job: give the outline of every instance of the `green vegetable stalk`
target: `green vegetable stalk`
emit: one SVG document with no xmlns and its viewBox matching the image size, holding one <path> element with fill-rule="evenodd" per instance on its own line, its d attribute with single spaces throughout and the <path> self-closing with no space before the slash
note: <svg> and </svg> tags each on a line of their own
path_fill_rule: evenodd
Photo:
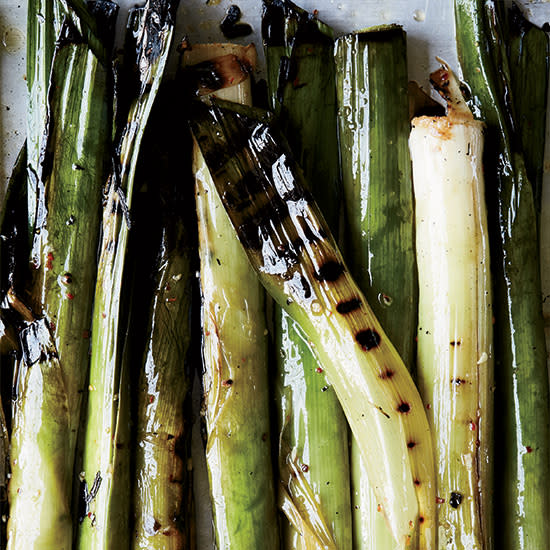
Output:
<svg viewBox="0 0 550 550">
<path fill-rule="evenodd" d="M 149 154 L 140 159 L 136 182 L 146 189 L 134 197 L 135 231 L 133 246 L 136 257 L 136 277 L 141 280 L 132 300 L 133 310 L 144 309 L 143 315 L 138 314 L 130 320 L 131 345 L 138 347 L 137 357 L 140 367 L 135 399 L 137 410 L 136 425 L 134 494 L 133 501 L 134 531 L 130 548 L 137 550 L 182 550 L 191 548 L 193 510 L 188 507 L 188 496 L 191 490 L 190 478 L 191 392 L 192 378 L 188 361 L 192 346 L 191 311 L 196 264 L 195 257 L 196 251 L 193 218 L 193 192 L 182 177 L 173 177 L 175 166 L 181 166 L 181 138 L 176 139 L 185 123 L 177 108 L 178 100 L 173 86 L 169 91 L 161 89 L 142 145 Z M 146 325 L 142 334 L 141 324 Z"/>
<path fill-rule="evenodd" d="M 550 472 L 550 421 L 548 380 L 542 311 L 535 198 L 513 124 L 513 115 L 508 108 L 514 95 L 507 76 L 504 46 L 494 2 L 479 0 L 455 0 L 455 9 L 458 53 L 464 76 L 471 90 L 473 111 L 487 126 L 486 152 L 484 156 L 489 215 L 490 242 L 494 287 L 496 386 L 495 404 L 496 410 L 495 496 L 497 525 L 495 532 L 495 547 L 515 550 L 544 547 L 550 536 L 550 490 L 547 482 Z"/>
<path fill-rule="evenodd" d="M 405 548 L 419 530 L 427 548 L 432 548 L 435 542 L 432 530 L 435 518 L 435 493 L 431 437 L 423 404 L 407 370 L 348 271 L 320 211 L 305 188 L 302 172 L 278 138 L 263 111 L 213 101 L 208 106 L 198 103 L 193 108 L 191 127 L 232 224 L 252 264 L 271 295 L 298 322 L 323 363 L 328 379 L 334 387 L 368 468 L 369 477 L 399 548 Z"/>
<path fill-rule="evenodd" d="M 402 27 L 384 26 L 338 38 L 336 51 L 340 149 L 345 207 L 345 229 L 346 255 L 352 272 L 376 315 L 410 371 L 414 372 L 417 319 L 417 281 L 414 242 L 414 209 L 408 140 L 409 130 L 408 113 L 406 37 Z M 356 446 L 352 441 L 352 473 L 354 509 L 354 544 L 356 549 L 393 549 L 393 540 L 366 479 L 366 470 Z"/>
<path fill-rule="evenodd" d="M 301 521 L 310 524 L 309 528 L 285 526 L 286 548 L 305 548 L 308 544 L 303 540 L 313 534 L 318 523 L 328 524 L 329 539 L 334 547 L 342 549 L 351 548 L 351 510 L 349 480 L 349 454 L 346 419 L 332 387 L 327 383 L 322 365 L 318 362 L 301 330 L 283 309 L 275 307 L 275 339 L 278 380 L 276 386 L 280 436 L 279 456 L 281 479 L 289 499 L 296 501 L 291 510 L 298 509 L 302 515 Z M 311 189 L 336 235 L 339 221 L 339 167 L 336 114 L 335 68 L 333 54 L 333 30 L 289 1 L 275 2 L 267 0 L 264 4 L 262 25 L 271 104 L 283 132 L 310 182 L 314 183 Z M 302 484 L 285 473 L 296 461 L 301 465 Z M 301 484 L 311 485 L 308 493 L 315 495 L 309 507 L 299 503 L 304 497 Z"/>
<path fill-rule="evenodd" d="M 33 314 L 25 314 L 27 326 L 21 333 L 22 348 L 27 348 L 19 374 L 12 435 L 9 536 L 8 549 L 70 549 L 72 542 L 72 525 L 71 506 L 76 439 L 80 423 L 81 402 L 88 370 L 89 333 L 95 277 L 100 204 L 108 163 L 110 116 L 109 70 L 97 58 L 72 23 L 65 21 L 53 60 L 48 99 L 48 127 L 38 177 L 43 193 L 39 195 L 32 254 L 31 283 L 22 297 Z"/>
<path fill-rule="evenodd" d="M 277 516 L 271 458 L 268 385 L 268 335 L 265 312 L 265 294 L 232 230 L 199 147 L 193 148 L 193 167 L 199 235 L 202 335 L 204 410 L 206 425 L 206 455 L 214 520 L 215 539 L 219 548 L 236 549 L 248 547 L 275 550 L 279 548 Z M 247 104 L 251 102 L 250 75 L 256 61 L 254 46 L 214 45 L 193 46 L 184 56 L 184 63 L 192 73 L 225 74 L 224 85 L 216 91 L 216 96 Z"/>
<path fill-rule="evenodd" d="M 129 427 L 126 421 L 127 412 L 122 403 L 127 397 L 128 380 L 127 363 L 122 360 L 122 345 L 126 323 L 122 306 L 124 288 L 123 281 L 135 169 L 145 126 L 162 77 L 173 33 L 175 5 L 167 1 L 152 0 L 146 4 L 138 21 L 134 36 L 136 78 L 128 102 L 127 122 L 122 129 L 114 167 L 107 184 L 94 306 L 92 330 L 92 351 L 82 467 L 84 516 L 78 531 L 77 548 L 83 550 L 118 548 L 129 544 L 129 513 L 130 505 L 128 473 L 128 447 Z"/>
</svg>

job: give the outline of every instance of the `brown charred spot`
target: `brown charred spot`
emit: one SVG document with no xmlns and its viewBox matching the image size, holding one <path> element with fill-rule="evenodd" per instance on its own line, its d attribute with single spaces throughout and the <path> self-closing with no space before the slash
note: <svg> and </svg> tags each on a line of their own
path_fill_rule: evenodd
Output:
<svg viewBox="0 0 550 550">
<path fill-rule="evenodd" d="M 159 521 L 156 518 L 154 521 L 153 528 L 155 532 L 159 531 L 161 529 L 161 525 Z"/>
<path fill-rule="evenodd" d="M 414 485 L 416 486 L 420 486 L 421 484 L 420 480 L 416 479 L 414 481 Z"/>
<path fill-rule="evenodd" d="M 361 307 L 361 300 L 358 298 L 352 298 L 352 299 L 345 301 L 339 303 L 336 308 L 337 312 L 343 315 L 350 313 L 357 310 Z"/>
<path fill-rule="evenodd" d="M 418 520 L 420 524 L 424 523 L 425 519 L 423 516 L 419 516 Z"/>
<path fill-rule="evenodd" d="M 345 269 L 343 264 L 334 260 L 330 260 L 323 264 L 315 274 L 316 279 L 321 282 L 334 282 L 343 274 Z"/>
<path fill-rule="evenodd" d="M 461 345 L 461 340 L 457 340 L 455 341 L 451 341 L 450 344 L 452 347 L 459 346 Z"/>
<path fill-rule="evenodd" d="M 231 379 L 227 379 L 222 381 L 222 386 L 227 387 L 229 387 L 233 385 L 233 380 Z"/>
<path fill-rule="evenodd" d="M 410 449 L 414 448 L 416 445 L 417 444 L 413 441 L 409 441 L 407 444 L 407 447 Z"/>
<path fill-rule="evenodd" d="M 410 407 L 409 403 L 405 402 L 403 402 L 397 406 L 397 411 L 401 413 L 406 414 L 410 412 Z"/>
<path fill-rule="evenodd" d="M 394 371 L 388 368 L 386 368 L 386 370 L 379 374 L 379 378 L 383 380 L 387 380 L 391 379 L 394 375 Z"/>
<path fill-rule="evenodd" d="M 168 434 L 167 437 L 167 441 L 169 441 L 173 439 L 174 439 L 175 436 L 171 434 Z"/>
<path fill-rule="evenodd" d="M 452 384 L 459 386 L 467 383 L 468 382 L 464 379 L 460 378 L 455 378 L 451 380 Z"/>
<path fill-rule="evenodd" d="M 379 346 L 381 339 L 380 335 L 376 331 L 372 329 L 366 329 L 356 333 L 355 338 L 364 351 L 368 351 Z"/>
<path fill-rule="evenodd" d="M 461 503 L 463 498 L 463 494 L 456 492 L 451 492 L 450 498 L 449 501 L 450 506 L 454 508 L 456 510 Z"/>
<path fill-rule="evenodd" d="M 116 443 L 116 448 L 118 449 L 122 449 L 124 448 L 124 444 L 122 443 Z"/>
</svg>

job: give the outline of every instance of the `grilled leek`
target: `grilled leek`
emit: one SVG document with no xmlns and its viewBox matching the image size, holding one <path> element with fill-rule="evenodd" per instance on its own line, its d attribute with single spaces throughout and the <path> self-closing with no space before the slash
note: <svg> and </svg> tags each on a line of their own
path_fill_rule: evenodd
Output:
<svg viewBox="0 0 550 550">
<path fill-rule="evenodd" d="M 384 26 L 338 38 L 336 51 L 340 149 L 345 207 L 345 251 L 351 271 L 380 322 L 411 372 L 415 362 L 415 341 L 417 317 L 417 285 L 414 243 L 414 223 L 412 185 L 408 144 L 408 115 L 406 37 L 402 27 Z M 354 440 L 351 453 L 354 512 L 354 544 L 356 549 L 393 549 L 393 542 L 382 515 L 378 511 L 378 503 L 369 488 L 364 465 Z"/>
<path fill-rule="evenodd" d="M 190 122 L 194 137 L 201 150 L 220 196 L 249 259 L 269 292 L 301 326 L 319 357 L 342 405 L 367 465 L 370 480 L 397 544 L 402 548 L 409 544 L 418 528 L 430 549 L 435 542 L 433 535 L 435 494 L 431 437 L 423 404 L 407 370 L 349 273 L 318 208 L 305 189 L 302 172 L 276 136 L 265 112 L 211 101 L 210 105 L 198 104 L 194 106 Z"/>
<path fill-rule="evenodd" d="M 276 389 L 279 420 L 279 456 L 281 480 L 288 498 L 294 500 L 294 506 L 285 508 L 294 513 L 297 509 L 302 515 L 298 529 L 285 528 L 285 548 L 308 548 L 305 538 L 317 535 L 315 527 L 320 523 L 329 525 L 328 532 L 332 545 L 342 550 L 351 548 L 351 510 L 349 480 L 349 455 L 346 419 L 332 387 L 327 383 L 323 367 L 316 359 L 298 326 L 279 306 L 275 308 L 275 339 L 278 374 Z M 262 24 L 271 104 L 280 125 L 312 186 L 311 192 L 317 199 L 335 235 L 338 227 L 340 209 L 339 192 L 339 163 L 337 142 L 335 72 L 332 29 L 289 1 L 277 2 L 265 0 Z M 285 474 L 298 461 L 301 465 L 300 483 L 293 475 Z M 304 493 L 315 495 L 308 506 L 303 505 Z M 309 484 L 310 491 L 301 490 L 303 484 Z"/>
<path fill-rule="evenodd" d="M 268 334 L 265 315 L 265 294 L 247 260 L 222 206 L 200 149 L 194 146 L 193 165 L 199 233 L 200 279 L 202 300 L 204 412 L 206 420 L 206 455 L 214 520 L 215 536 L 219 548 L 235 549 L 260 547 L 275 550 L 279 548 L 278 531 L 270 449 L 268 381 Z M 198 45 L 185 53 L 184 62 L 190 72 L 205 71 L 218 73 L 227 61 L 238 60 L 225 79 L 216 79 L 226 84 L 216 91 L 217 96 L 245 104 L 251 103 L 250 73 L 256 62 L 255 48 L 229 45 Z"/>
<path fill-rule="evenodd" d="M 413 119 L 410 140 L 416 208 L 416 243 L 419 277 L 418 377 L 420 391 L 428 408 L 428 416 L 433 430 L 436 462 L 440 548 L 458 550 L 489 549 L 492 543 L 491 529 L 493 424 L 492 395 L 493 372 L 492 315 L 489 249 L 482 163 L 484 123 L 474 120 L 463 99 L 454 75 L 446 66 L 432 75 L 436 88 L 445 92 L 448 105 L 447 117 L 420 117 Z"/>
<path fill-rule="evenodd" d="M 20 371 L 13 423 L 11 464 L 9 540 L 8 547 L 14 549 L 70 549 L 73 531 L 71 509 L 76 440 L 79 427 L 81 402 L 88 369 L 89 333 L 96 268 L 96 257 L 99 228 L 99 211 L 108 162 L 110 111 L 108 68 L 102 65 L 73 24 L 66 21 L 53 59 L 48 107 L 48 130 L 38 177 L 44 191 L 39 197 L 33 244 L 30 286 L 21 297 L 32 310 L 35 318 L 21 334 L 22 346 L 43 351 L 36 357 L 28 354 Z"/>
<path fill-rule="evenodd" d="M 507 108 L 512 95 L 505 71 L 493 63 L 495 57 L 505 62 L 504 47 L 494 3 L 483 0 L 455 0 L 455 12 L 458 54 L 464 77 L 470 88 L 474 113 L 488 126 L 484 159 L 492 269 L 494 279 L 495 345 L 495 361 L 499 365 L 495 399 L 496 415 L 495 490 L 496 516 L 500 521 L 495 533 L 495 546 L 505 549 L 543 548 L 550 537 L 550 491 L 547 481 L 550 475 L 550 419 L 548 377 L 541 298 L 536 208 L 532 186 L 528 179 L 523 158 L 515 140 L 512 115 Z"/>
<path fill-rule="evenodd" d="M 133 504 L 134 532 L 130 547 L 136 550 L 182 550 L 191 548 L 192 509 L 188 509 L 188 495 L 191 489 L 189 440 L 191 431 L 190 402 L 192 380 L 188 362 L 192 339 L 191 320 L 192 293 L 196 264 L 194 257 L 196 253 L 193 219 L 193 190 L 178 178 L 173 177 L 174 166 L 180 163 L 181 143 L 173 137 L 181 131 L 184 122 L 173 113 L 177 99 L 173 89 L 161 88 L 143 142 L 148 155 L 140 159 L 136 182 L 147 188 L 134 201 L 134 225 L 136 229 L 133 246 L 137 267 L 151 261 L 152 271 L 136 268 L 135 273 L 141 280 L 132 302 L 134 311 L 143 304 L 144 313 L 131 319 L 130 324 L 134 347 L 138 347 L 137 359 L 140 363 L 136 402 L 135 483 Z M 139 339 L 146 342 L 143 350 Z"/>
<path fill-rule="evenodd" d="M 115 167 L 109 178 L 103 215 L 102 232 L 92 325 L 92 351 L 82 467 L 83 493 L 86 514 L 79 528 L 76 547 L 80 550 L 109 549 L 129 544 L 129 499 L 124 497 L 124 489 L 117 489 L 117 481 L 121 480 L 124 487 L 126 462 L 121 470 L 117 463 L 127 452 L 129 428 L 124 419 L 125 412 L 120 403 L 126 396 L 121 394 L 127 387 L 127 370 L 123 368 L 122 349 L 123 333 L 127 326 L 122 308 L 123 290 L 122 286 L 129 229 L 128 220 L 132 199 L 135 170 L 145 126 L 161 80 L 173 34 L 175 5 L 167 0 L 151 1 L 143 8 L 134 33 L 135 64 L 137 77 L 131 90 L 135 94 L 129 102 L 128 120 L 121 133 Z"/>
</svg>

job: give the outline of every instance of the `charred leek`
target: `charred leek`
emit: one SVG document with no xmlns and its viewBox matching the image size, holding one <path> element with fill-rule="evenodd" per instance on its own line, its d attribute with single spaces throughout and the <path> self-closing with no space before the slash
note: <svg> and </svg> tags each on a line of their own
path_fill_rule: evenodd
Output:
<svg viewBox="0 0 550 550">
<path fill-rule="evenodd" d="M 162 87 L 142 144 L 148 155 L 141 158 L 136 176 L 146 189 L 136 197 L 134 211 L 141 205 L 140 211 L 134 217 L 136 230 L 133 247 L 136 257 L 136 276 L 142 280 L 132 301 L 134 312 L 144 303 L 144 316 L 137 315 L 130 324 L 134 347 L 140 346 L 141 333 L 140 324 L 145 323 L 145 348 L 137 359 L 141 362 L 136 402 L 137 410 L 135 456 L 136 472 L 133 504 L 135 523 L 131 546 L 134 550 L 182 550 L 191 548 L 192 509 L 188 509 L 188 496 L 190 492 L 190 459 L 189 446 L 191 423 L 190 410 L 191 380 L 188 358 L 191 345 L 191 307 L 196 253 L 193 227 L 193 192 L 181 179 L 173 177 L 174 166 L 180 164 L 181 140 L 176 138 L 184 123 L 175 116 L 174 107 L 179 99 Z M 148 260 L 153 266 L 152 272 L 143 268 Z M 153 287 L 151 296 L 150 279 Z"/>
<path fill-rule="evenodd" d="M 416 243 L 419 273 L 418 373 L 420 391 L 426 403 L 434 437 L 436 462 L 440 548 L 459 550 L 487 549 L 491 547 L 492 465 L 493 414 L 492 407 L 493 361 L 492 336 L 492 314 L 489 249 L 482 164 L 484 124 L 474 119 L 463 99 L 456 80 L 447 67 L 431 75 L 438 89 L 445 91 L 449 111 L 445 117 L 421 117 L 413 119 L 410 146 L 413 166 L 416 207 Z"/>
<path fill-rule="evenodd" d="M 346 253 L 351 271 L 384 329 L 411 372 L 415 361 L 415 340 L 417 324 L 417 285 L 414 243 L 414 214 L 408 137 L 409 131 L 408 114 L 406 37 L 402 27 L 386 26 L 338 38 L 336 53 L 340 148 L 345 206 L 345 230 Z M 354 543 L 356 549 L 394 549 L 391 534 L 378 510 L 378 503 L 369 488 L 364 464 L 353 441 L 351 455 L 354 510 Z"/>
<path fill-rule="evenodd" d="M 89 333 L 95 277 L 100 204 L 107 166 L 111 122 L 108 77 L 108 69 L 102 65 L 73 25 L 66 22 L 53 60 L 48 107 L 48 130 L 38 177 L 44 192 L 39 198 L 33 244 L 32 282 L 24 298 L 36 317 L 21 334 L 25 364 L 20 369 L 13 424 L 10 495 L 9 549 L 71 549 L 72 525 L 71 506 L 76 439 L 80 421 L 81 400 L 88 369 Z"/>
<path fill-rule="evenodd" d="M 369 475 L 396 541 L 402 549 L 408 544 L 418 528 L 426 539 L 426 548 L 431 548 L 435 501 L 432 448 L 428 424 L 420 397 L 407 370 L 350 275 L 321 214 L 305 188 L 302 174 L 285 147 L 281 146 L 263 112 L 227 105 L 221 106 L 214 101 L 209 105 L 196 104 L 190 125 L 227 212 L 252 264 L 270 293 L 299 323 L 314 347 L 339 398 L 368 467 Z"/>
<path fill-rule="evenodd" d="M 548 376 L 542 314 L 536 212 L 533 190 L 526 173 L 524 161 L 516 142 L 510 113 L 506 108 L 504 98 L 511 99 L 510 87 L 500 66 L 494 66 L 493 56 L 503 59 L 503 43 L 493 2 L 482 0 L 455 0 L 455 10 L 458 53 L 464 76 L 471 90 L 474 112 L 487 124 L 487 133 L 484 173 L 487 189 L 492 270 L 494 282 L 495 342 L 495 360 L 499 365 L 495 401 L 496 410 L 495 499 L 499 524 L 495 532 L 496 547 L 514 550 L 545 547 L 550 537 L 550 491 L 547 481 L 550 475 L 550 421 Z"/>
<path fill-rule="evenodd" d="M 206 454 L 214 519 L 215 535 L 218 547 L 227 549 L 256 548 L 278 549 L 279 545 L 270 449 L 268 381 L 268 340 L 265 315 L 265 294 L 246 258 L 221 203 L 200 149 L 194 146 L 193 163 L 199 234 L 200 272 L 202 304 L 204 379 L 204 406 L 207 433 Z M 243 67 L 254 67 L 256 52 L 252 47 L 226 45 L 194 46 L 184 58 L 191 71 L 205 70 L 217 72 L 233 58 L 237 61 L 231 78 L 225 79 L 226 85 L 215 94 L 245 104 L 251 103 L 250 76 L 241 72 Z"/>
<path fill-rule="evenodd" d="M 151 0 L 146 4 L 134 34 L 136 55 L 135 65 L 138 76 L 128 114 L 128 119 L 119 142 L 118 157 L 108 182 L 106 203 L 103 215 L 102 238 L 95 295 L 92 330 L 92 351 L 83 462 L 83 493 L 86 513 L 78 533 L 77 546 L 80 550 L 109 549 L 129 544 L 129 499 L 124 497 L 126 487 L 117 488 L 116 483 L 119 474 L 124 480 L 125 474 L 117 468 L 118 452 L 126 453 L 128 428 L 119 416 L 125 413 L 118 404 L 124 396 L 118 395 L 126 386 L 125 378 L 129 375 L 123 368 L 121 343 L 126 326 L 121 309 L 122 285 L 129 228 L 128 224 L 129 210 L 131 206 L 135 169 L 145 126 L 162 77 L 173 32 L 173 11 L 176 6 L 167 0 Z"/>
<path fill-rule="evenodd" d="M 300 329 L 284 310 L 276 305 L 275 324 L 276 359 L 278 367 L 277 406 L 279 414 L 281 491 L 287 491 L 284 500 L 294 500 L 294 506 L 284 508 L 285 512 L 298 510 L 301 515 L 297 529 L 285 528 L 285 549 L 309 548 L 307 537 L 322 537 L 318 527 L 327 524 L 328 540 L 325 544 L 342 550 L 351 549 L 351 510 L 349 480 L 349 454 L 346 419 L 332 387 L 327 383 L 322 365 L 317 361 Z M 335 77 L 332 30 L 314 17 L 288 1 L 280 2 L 265 0 L 263 13 L 264 44 L 268 73 L 268 83 L 272 107 L 289 142 L 312 186 L 313 191 L 335 235 L 339 219 L 339 165 L 337 141 Z M 290 522 L 296 524 L 294 517 L 289 517 Z"/>
</svg>

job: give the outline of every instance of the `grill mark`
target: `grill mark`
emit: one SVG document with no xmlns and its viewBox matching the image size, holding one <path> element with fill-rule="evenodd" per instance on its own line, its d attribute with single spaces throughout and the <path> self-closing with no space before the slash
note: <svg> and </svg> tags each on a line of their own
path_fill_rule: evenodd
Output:
<svg viewBox="0 0 550 550">
<path fill-rule="evenodd" d="M 401 413 L 406 414 L 410 412 L 411 408 L 408 402 L 401 402 L 403 403 L 399 404 L 396 410 Z"/>
<path fill-rule="evenodd" d="M 325 262 L 314 275 L 316 279 L 320 282 L 334 282 L 344 273 L 345 269 L 343 264 L 334 260 L 330 260 Z"/>
<path fill-rule="evenodd" d="M 345 301 L 339 303 L 336 308 L 337 312 L 343 315 L 353 312 L 360 308 L 362 301 L 358 298 L 352 298 L 352 299 Z"/>
<path fill-rule="evenodd" d="M 356 340 L 364 351 L 369 351 L 379 346 L 381 339 L 379 333 L 372 329 L 366 329 L 356 333 L 355 338 Z"/>
<path fill-rule="evenodd" d="M 388 368 L 385 368 L 387 369 L 383 372 L 379 374 L 379 378 L 383 380 L 387 380 L 391 379 L 394 375 L 395 374 L 394 371 Z"/>
</svg>

